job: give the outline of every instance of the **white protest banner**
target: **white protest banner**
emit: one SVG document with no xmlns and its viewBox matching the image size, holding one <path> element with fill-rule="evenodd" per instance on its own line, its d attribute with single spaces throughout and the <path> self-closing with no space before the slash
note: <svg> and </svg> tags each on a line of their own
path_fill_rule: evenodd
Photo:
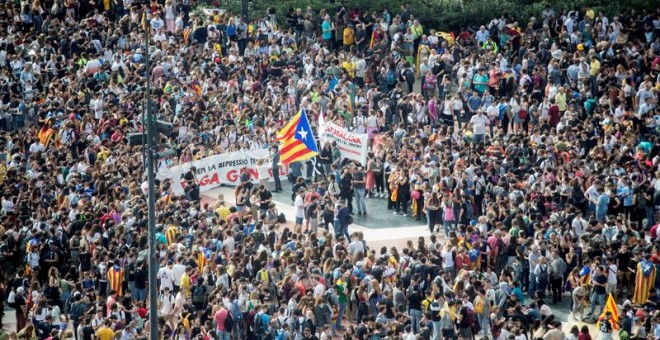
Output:
<svg viewBox="0 0 660 340">
<path fill-rule="evenodd" d="M 366 165 L 368 144 L 368 135 L 366 134 L 354 133 L 331 122 L 326 122 L 322 114 L 319 118 L 319 127 L 318 131 L 319 135 L 319 140 L 322 148 L 327 143 L 331 143 L 335 141 L 340 151 L 341 156 L 359 162 L 363 165 Z"/>
<path fill-rule="evenodd" d="M 199 160 L 177 165 L 172 167 L 159 170 L 157 177 L 160 179 L 170 179 L 172 184 L 171 186 L 174 193 L 180 195 L 184 193 L 185 181 L 182 177 L 194 166 L 196 169 L 196 177 L 200 186 L 200 193 L 222 185 L 237 185 L 241 182 L 240 178 L 242 173 L 248 173 L 250 178 L 253 183 L 274 181 L 269 152 L 267 149 L 260 149 L 243 152 L 235 152 L 212 156 Z M 285 180 L 288 173 L 288 166 L 284 165 L 280 165 L 279 171 L 281 179 Z"/>
</svg>

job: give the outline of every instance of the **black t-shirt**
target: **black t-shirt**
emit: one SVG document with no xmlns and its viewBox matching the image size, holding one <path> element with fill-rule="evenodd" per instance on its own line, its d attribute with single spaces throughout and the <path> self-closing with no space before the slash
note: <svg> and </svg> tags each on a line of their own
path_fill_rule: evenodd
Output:
<svg viewBox="0 0 660 340">
<path fill-rule="evenodd" d="M 91 254 L 87 252 L 84 253 L 80 253 L 78 257 L 78 260 L 80 264 L 81 270 L 82 272 L 91 270 Z"/>
<path fill-rule="evenodd" d="M 607 278 L 608 277 L 603 274 L 599 274 L 594 277 L 594 281 L 600 284 L 606 284 L 607 282 Z M 599 285 L 595 285 L 594 288 L 596 294 L 605 294 L 606 292 L 606 287 L 604 286 Z"/>
<path fill-rule="evenodd" d="M 94 334 L 94 328 L 93 328 L 90 326 L 86 326 L 82 328 L 83 340 L 92 340 L 92 338 Z"/>
<path fill-rule="evenodd" d="M 626 252 L 627 253 L 619 253 L 615 256 L 618 261 L 618 265 L 616 266 L 622 271 L 627 273 L 632 257 L 630 253 Z"/>
<path fill-rule="evenodd" d="M 421 304 L 423 299 L 421 295 L 418 292 L 414 292 L 408 296 L 409 309 L 413 309 L 422 310 L 422 308 Z"/>
<path fill-rule="evenodd" d="M 270 191 L 266 190 L 262 191 L 260 191 L 259 196 L 261 201 L 266 201 L 272 198 L 272 195 Z M 268 207 L 269 203 L 260 203 L 260 209 L 268 209 Z"/>
<path fill-rule="evenodd" d="M 137 270 L 136 271 L 134 276 L 135 278 L 135 285 L 136 289 L 146 289 L 147 281 L 147 275 L 148 277 L 147 271 L 142 268 Z"/>
<path fill-rule="evenodd" d="M 352 174 L 349 173 L 345 175 L 344 176 L 340 181 L 340 186 L 342 190 L 350 190 L 351 184 L 351 182 L 353 178 Z"/>
<path fill-rule="evenodd" d="M 356 181 L 364 181 L 365 177 L 365 174 L 361 171 L 357 171 L 353 176 L 353 180 Z M 361 189 L 365 188 L 366 183 L 355 183 L 354 186 L 355 189 Z"/>
</svg>

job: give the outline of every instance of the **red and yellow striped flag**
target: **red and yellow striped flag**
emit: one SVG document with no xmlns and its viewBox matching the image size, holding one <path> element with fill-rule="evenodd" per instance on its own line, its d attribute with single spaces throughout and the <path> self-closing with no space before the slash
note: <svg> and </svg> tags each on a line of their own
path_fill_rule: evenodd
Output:
<svg viewBox="0 0 660 340">
<path fill-rule="evenodd" d="M 289 164 L 298 161 L 306 160 L 318 155 L 318 149 L 305 111 L 302 110 L 294 116 L 293 119 L 278 132 L 277 139 L 281 142 L 280 157 L 281 164 Z"/>
<path fill-rule="evenodd" d="M 123 269 L 117 266 L 112 266 L 114 267 L 109 268 L 107 272 L 108 279 L 108 283 L 111 289 L 116 291 L 118 296 L 123 296 L 122 291 L 123 273 Z"/>
<path fill-rule="evenodd" d="M 612 328 L 616 331 L 619 330 L 619 323 L 618 308 L 612 294 L 609 294 L 605 307 L 602 313 L 599 317 L 599 328 L 600 326 L 600 321 L 606 319 L 606 313 L 609 312 L 611 313 L 611 317 L 610 322 L 612 324 Z"/>
</svg>

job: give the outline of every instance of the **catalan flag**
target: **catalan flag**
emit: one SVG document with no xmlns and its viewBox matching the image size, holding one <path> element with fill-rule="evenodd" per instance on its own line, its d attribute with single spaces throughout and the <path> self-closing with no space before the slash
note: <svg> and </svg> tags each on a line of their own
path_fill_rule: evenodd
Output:
<svg viewBox="0 0 660 340">
<path fill-rule="evenodd" d="M 43 143 L 44 148 L 48 148 L 48 147 L 50 143 L 56 135 L 57 134 L 57 130 L 52 126 L 50 118 L 49 120 L 47 120 L 38 133 L 38 137 L 41 143 L 42 145 Z"/>
<path fill-rule="evenodd" d="M 591 277 L 591 268 L 587 265 L 586 265 L 580 270 L 579 274 L 579 278 L 580 286 L 587 287 L 589 286 Z"/>
<path fill-rule="evenodd" d="M 455 37 L 454 33 L 450 32 L 437 32 L 436 35 L 437 36 L 444 39 L 450 45 L 448 46 L 452 46 L 453 45 L 455 41 Z"/>
<path fill-rule="evenodd" d="M 123 296 L 122 291 L 123 273 L 123 269 L 116 265 L 108 269 L 107 274 L 108 283 L 111 289 L 116 291 L 118 296 Z"/>
<path fill-rule="evenodd" d="M 319 154 L 316 143 L 305 111 L 302 110 L 294 116 L 291 121 L 278 132 L 277 139 L 281 142 L 280 157 L 282 164 L 288 164 L 293 162 L 306 160 Z"/>
<path fill-rule="evenodd" d="M 652 261 L 645 259 L 638 263 L 636 273 L 635 283 L 635 287 L 633 299 L 633 304 L 642 304 L 648 301 L 650 295 L 650 291 L 654 286 L 656 274 L 656 269 Z"/>
<path fill-rule="evenodd" d="M 170 226 L 166 231 L 165 235 L 167 240 L 167 244 L 168 246 L 176 242 L 176 240 L 178 233 L 178 228 L 175 226 Z"/>
<path fill-rule="evenodd" d="M 208 262 L 203 250 L 200 249 L 199 253 L 198 253 L 196 262 L 201 273 Z"/>
<path fill-rule="evenodd" d="M 373 49 L 375 44 L 379 41 L 381 40 L 381 32 L 380 32 L 378 27 L 375 27 L 372 32 L 370 40 L 369 49 Z"/>
<path fill-rule="evenodd" d="M 416 59 L 416 71 L 417 75 L 419 75 L 421 71 L 420 70 L 420 65 L 422 61 L 421 58 L 422 53 L 427 55 L 431 55 L 430 54 L 431 49 L 430 48 L 427 44 L 421 43 L 418 48 Z"/>
<path fill-rule="evenodd" d="M 612 294 L 609 294 L 605 307 L 602 313 L 599 317 L 599 328 L 600 326 L 600 321 L 606 319 L 606 313 L 609 312 L 611 313 L 611 319 L 609 320 L 612 326 L 615 331 L 619 330 L 619 325 L 618 308 Z"/>
</svg>

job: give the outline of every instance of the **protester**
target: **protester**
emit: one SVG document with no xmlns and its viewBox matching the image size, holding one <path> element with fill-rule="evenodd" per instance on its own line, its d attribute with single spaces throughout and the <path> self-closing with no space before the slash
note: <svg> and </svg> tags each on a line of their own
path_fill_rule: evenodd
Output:
<svg viewBox="0 0 660 340">
<path fill-rule="evenodd" d="M 131 1 L 7 3 L 1 7 L 0 67 L 3 73 L 0 129 L 4 129 L 1 157 L 0 287 L 7 289 L 7 305 L 15 309 L 17 332 L 24 337 L 53 338 L 146 339 L 148 328 L 146 299 L 158 300 L 159 337 L 178 339 L 258 339 L 356 337 L 360 339 L 389 337 L 522 339 L 526 336 L 563 339 L 562 323 L 552 314 L 569 290 L 573 316 L 595 321 L 603 310 L 599 338 L 611 338 L 615 320 L 604 304 L 611 292 L 622 302 L 630 297 L 630 312 L 647 313 L 643 332 L 660 329 L 648 312 L 659 300 L 656 271 L 660 263 L 656 218 L 660 197 L 658 93 L 660 89 L 660 11 L 630 12 L 611 17 L 588 9 L 564 11 L 547 7 L 539 20 L 504 15 L 456 34 L 424 28 L 410 6 L 370 13 L 338 4 L 333 10 L 293 9 L 279 20 L 274 7 L 250 22 L 226 12 L 169 0 L 162 4 Z M 142 144 L 148 109 L 157 116 L 157 162 L 156 201 L 158 297 L 147 296 L 147 185 Z M 378 204 L 391 210 L 394 219 L 426 221 L 430 235 L 414 235 L 419 243 L 373 249 L 353 224 L 371 219 Z M 229 197 L 209 202 L 204 193 L 211 180 L 191 162 L 218 155 L 259 151 L 271 155 L 254 166 L 239 165 L 233 203 Z M 317 153 L 304 146 L 310 157 L 291 163 L 279 132 L 303 111 L 311 129 L 292 132 L 320 143 Z M 350 154 L 342 143 L 319 140 L 318 131 L 328 123 L 366 140 L 366 153 Z M 290 190 L 278 177 L 283 168 L 292 187 L 284 202 L 272 193 Z M 273 186 L 252 174 L 253 166 L 272 174 Z M 294 216 L 281 215 L 277 205 L 293 203 Z M 161 175 L 174 166 L 186 167 L 178 178 Z M 591 339 L 585 327 L 576 338 Z"/>
</svg>

